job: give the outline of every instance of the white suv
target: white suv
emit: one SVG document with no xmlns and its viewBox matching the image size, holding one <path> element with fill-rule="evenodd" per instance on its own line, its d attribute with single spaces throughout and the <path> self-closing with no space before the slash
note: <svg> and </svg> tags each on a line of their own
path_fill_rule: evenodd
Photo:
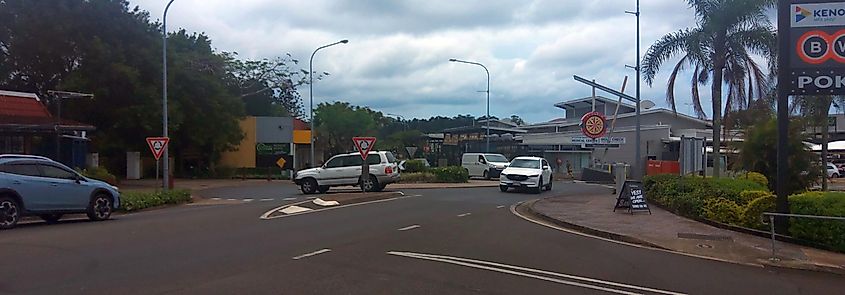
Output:
<svg viewBox="0 0 845 295">
<path fill-rule="evenodd" d="M 367 160 L 370 175 L 369 179 L 361 180 L 362 156 L 358 153 L 352 153 L 336 155 L 331 158 L 321 167 L 302 170 L 295 173 L 294 182 L 299 185 L 303 194 L 325 193 L 331 186 L 360 186 L 364 192 L 382 191 L 387 184 L 397 182 L 400 178 L 399 168 L 396 163 L 396 159 L 390 151 L 373 151 L 368 154 Z"/>
<path fill-rule="evenodd" d="M 510 188 L 531 188 L 535 193 L 539 193 L 543 190 L 551 190 L 553 181 L 550 164 L 544 158 L 538 157 L 526 157 L 518 157 L 512 160 L 508 166 L 500 173 L 500 191 L 505 192 Z"/>
</svg>

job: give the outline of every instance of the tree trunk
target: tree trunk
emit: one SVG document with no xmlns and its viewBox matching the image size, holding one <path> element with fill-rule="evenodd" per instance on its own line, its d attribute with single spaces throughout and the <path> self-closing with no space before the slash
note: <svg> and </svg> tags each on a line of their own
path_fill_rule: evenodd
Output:
<svg viewBox="0 0 845 295">
<path fill-rule="evenodd" d="M 715 41 L 715 48 L 713 62 L 713 79 L 711 89 L 713 116 L 712 118 L 713 122 L 713 178 L 719 178 L 721 170 L 721 138 L 722 116 L 721 112 L 722 104 L 722 93 L 723 69 L 725 64 L 724 37 L 717 37 Z"/>
</svg>

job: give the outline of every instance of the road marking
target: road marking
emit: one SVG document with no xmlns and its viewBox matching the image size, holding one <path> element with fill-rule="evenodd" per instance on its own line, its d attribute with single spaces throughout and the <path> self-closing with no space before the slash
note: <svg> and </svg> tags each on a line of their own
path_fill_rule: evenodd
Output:
<svg viewBox="0 0 845 295">
<path fill-rule="evenodd" d="M 255 199 L 250 198 L 246 198 L 246 199 L 241 200 L 244 202 L 251 202 Z"/>
<path fill-rule="evenodd" d="M 220 198 L 214 197 L 216 198 L 211 198 L 211 200 L 213 200 L 218 201 L 222 199 Z"/>
<path fill-rule="evenodd" d="M 506 206 L 502 205 L 500 205 L 495 208 L 499 209 L 503 208 Z"/>
<path fill-rule="evenodd" d="M 264 198 L 260 199 L 260 201 L 272 201 L 275 199 L 271 198 Z"/>
<path fill-rule="evenodd" d="M 288 201 L 295 200 L 298 198 L 292 197 L 287 197 L 289 198 L 284 198 L 283 201 Z"/>
<path fill-rule="evenodd" d="M 341 204 L 338 202 L 333 200 L 331 201 L 327 201 L 321 199 L 321 198 L 317 198 L 313 200 L 313 203 L 317 205 L 326 207 L 327 206 L 335 206 Z"/>
<path fill-rule="evenodd" d="M 457 217 L 463 217 L 471 215 L 471 213 L 465 213 L 457 215 Z"/>
<path fill-rule="evenodd" d="M 314 210 L 309 208 L 297 206 L 293 205 L 295 206 L 290 206 L 278 211 L 287 214 L 294 214 L 309 211 L 310 211 Z"/>
<path fill-rule="evenodd" d="M 310 202 L 310 200 L 303 201 L 291 204 L 281 206 L 270 210 L 261 215 L 260 219 L 268 220 L 298 215 L 302 214 L 311 213 L 329 210 L 349 207 L 369 204 L 378 203 L 413 197 L 419 197 L 423 195 L 407 195 L 403 196 L 391 198 L 358 203 L 344 205 L 311 210 L 290 214 L 281 215 L 275 216 L 270 216 L 274 213 L 284 209 L 284 208 Z"/>
<path fill-rule="evenodd" d="M 514 275 L 532 278 L 547 281 L 568 285 L 603 291 L 620 294 L 640 294 L 624 290 L 609 288 L 601 285 L 605 285 L 627 289 L 673 295 L 684 295 L 681 293 L 632 285 L 573 275 L 565 274 L 542 270 L 493 262 L 457 257 L 408 252 L 388 251 L 387 254 L 411 258 L 441 262 Z M 576 281 L 574 280 L 587 282 L 599 285 L 593 285 Z M 565 278 L 571 280 L 564 280 L 558 278 Z"/>
<path fill-rule="evenodd" d="M 230 201 L 236 201 L 236 199 L 232 198 L 230 198 L 226 200 Z"/>
<path fill-rule="evenodd" d="M 309 253 L 303 254 L 298 256 L 292 257 L 293 260 L 297 260 L 308 257 L 318 255 L 324 253 L 331 252 L 331 250 L 329 249 L 323 249 Z"/>
<path fill-rule="evenodd" d="M 399 231 L 405 231 L 413 229 L 420 228 L 420 226 L 418 225 L 412 225 L 410 226 L 409 226 L 397 229 Z"/>
</svg>

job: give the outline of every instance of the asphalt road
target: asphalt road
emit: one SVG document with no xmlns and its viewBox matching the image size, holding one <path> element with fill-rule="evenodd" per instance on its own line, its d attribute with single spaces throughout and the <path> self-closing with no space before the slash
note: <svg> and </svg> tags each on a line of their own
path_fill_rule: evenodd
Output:
<svg viewBox="0 0 845 295">
<path fill-rule="evenodd" d="M 234 189 L 217 189 L 201 192 L 204 196 L 238 201 L 185 206 L 118 216 L 107 222 L 66 221 L 56 225 L 30 224 L 0 233 L 0 294 L 71 294 L 94 293 L 127 294 L 191 293 L 196 294 L 597 294 L 830 294 L 845 291 L 845 277 L 822 273 L 765 269 L 706 260 L 613 243 L 558 231 L 523 220 L 509 211 L 510 204 L 539 197 L 531 194 L 501 193 L 495 188 L 405 191 L 407 198 L 267 220 L 258 217 L 274 207 L 303 200 L 293 186 L 276 184 Z M 555 194 L 591 193 L 606 189 L 581 184 L 555 183 Z"/>
</svg>

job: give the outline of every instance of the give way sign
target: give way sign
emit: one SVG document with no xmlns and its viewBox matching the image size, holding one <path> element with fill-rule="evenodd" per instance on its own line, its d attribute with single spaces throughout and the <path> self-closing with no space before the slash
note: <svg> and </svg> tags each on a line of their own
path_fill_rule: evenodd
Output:
<svg viewBox="0 0 845 295">
<path fill-rule="evenodd" d="M 159 160 L 163 153 L 166 147 L 169 142 L 169 137 L 147 137 L 146 140 L 150 149 L 154 156 L 157 161 Z"/>
<path fill-rule="evenodd" d="M 376 137 L 353 137 L 352 139 L 354 143 L 356 148 L 359 152 L 362 158 L 366 161 L 367 156 L 372 149 L 376 141 Z"/>
</svg>

